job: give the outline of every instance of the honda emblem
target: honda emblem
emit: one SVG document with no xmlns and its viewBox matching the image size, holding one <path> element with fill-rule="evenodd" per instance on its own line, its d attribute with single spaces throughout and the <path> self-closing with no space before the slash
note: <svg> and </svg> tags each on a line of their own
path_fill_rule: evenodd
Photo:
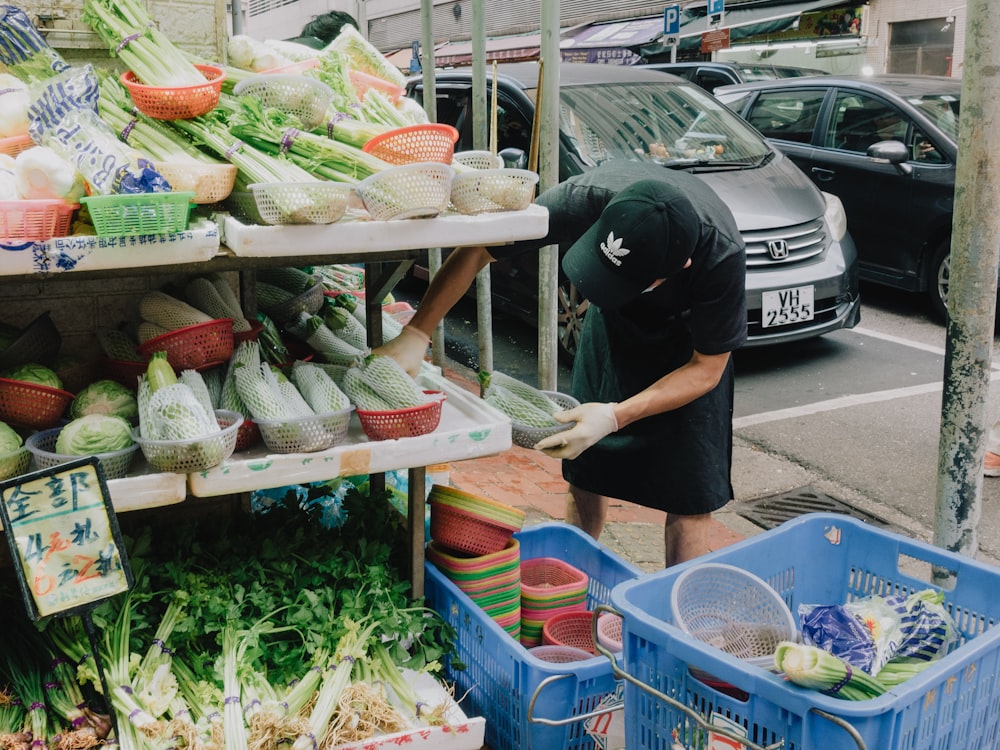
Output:
<svg viewBox="0 0 1000 750">
<path fill-rule="evenodd" d="M 786 241 L 782 239 L 776 240 L 768 241 L 767 245 L 769 253 L 772 259 L 777 260 L 787 259 L 788 255 L 788 245 Z"/>
</svg>

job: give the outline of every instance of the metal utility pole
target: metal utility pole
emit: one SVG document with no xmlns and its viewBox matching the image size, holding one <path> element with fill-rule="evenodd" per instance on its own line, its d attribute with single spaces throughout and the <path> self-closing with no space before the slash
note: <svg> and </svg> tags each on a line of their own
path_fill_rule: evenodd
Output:
<svg viewBox="0 0 1000 750">
<path fill-rule="evenodd" d="M 487 56 L 486 45 L 484 0 L 473 0 L 472 9 L 473 91 L 473 148 L 477 150 L 486 150 L 488 136 L 486 96 Z M 490 372 L 494 369 L 493 354 L 493 315 L 490 265 L 486 265 L 476 276 L 476 293 L 478 332 L 478 359 L 480 371 Z M 493 127 L 494 110 L 490 107 L 488 113 Z M 496 94 L 494 90 L 491 102 Z M 496 135 L 491 139 L 495 142 Z"/>
<path fill-rule="evenodd" d="M 970 0 L 967 4 L 966 37 L 950 266 L 949 308 L 939 450 L 934 542 L 939 547 L 974 558 L 978 549 L 978 526 L 982 510 L 983 463 L 987 427 L 1000 415 L 987 413 L 1000 251 L 1000 97 L 1000 4 L 990 0 Z"/>
</svg>

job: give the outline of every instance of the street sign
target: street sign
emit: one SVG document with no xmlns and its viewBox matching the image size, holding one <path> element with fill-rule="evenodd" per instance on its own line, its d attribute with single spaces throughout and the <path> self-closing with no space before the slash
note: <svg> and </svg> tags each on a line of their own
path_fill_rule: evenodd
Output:
<svg viewBox="0 0 1000 750">
<path fill-rule="evenodd" d="M 708 7 L 707 11 L 709 15 L 719 15 L 723 14 L 724 10 L 724 0 L 708 0 Z"/>
<path fill-rule="evenodd" d="M 680 8 L 679 4 L 675 4 L 665 6 L 664 11 L 664 29 L 663 33 L 665 37 L 677 37 L 679 34 L 680 18 Z"/>
</svg>

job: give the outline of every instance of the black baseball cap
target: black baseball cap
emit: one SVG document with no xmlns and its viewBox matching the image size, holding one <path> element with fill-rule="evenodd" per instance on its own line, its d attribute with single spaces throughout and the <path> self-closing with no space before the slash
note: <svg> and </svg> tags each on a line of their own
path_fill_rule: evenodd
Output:
<svg viewBox="0 0 1000 750">
<path fill-rule="evenodd" d="M 570 248 L 562 260 L 562 267 L 570 282 L 580 290 L 588 300 L 603 309 L 616 309 L 635 299 L 657 279 L 668 278 L 677 273 L 691 257 L 697 239 L 700 222 L 692 204 L 674 185 L 662 180 L 649 179 L 636 182 L 621 190 L 605 207 L 597 220 Z"/>
</svg>

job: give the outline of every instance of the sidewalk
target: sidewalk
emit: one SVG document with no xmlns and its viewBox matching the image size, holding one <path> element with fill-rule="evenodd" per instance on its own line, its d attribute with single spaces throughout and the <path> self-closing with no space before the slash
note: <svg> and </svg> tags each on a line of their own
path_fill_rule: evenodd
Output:
<svg viewBox="0 0 1000 750">
<path fill-rule="evenodd" d="M 567 484 L 561 475 L 561 461 L 547 456 L 541 452 L 516 446 L 498 455 L 449 463 L 449 482 L 457 488 L 522 509 L 526 514 L 525 525 L 564 519 Z M 600 540 L 607 547 L 647 572 L 662 569 L 664 556 L 663 527 L 665 513 L 626 502 L 616 502 L 609 507 L 608 521 Z M 733 513 L 723 510 L 713 515 L 713 531 L 709 549 L 718 549 L 762 530 Z M 464 371 L 446 368 L 445 377 L 478 396 L 478 388 Z"/>
</svg>

